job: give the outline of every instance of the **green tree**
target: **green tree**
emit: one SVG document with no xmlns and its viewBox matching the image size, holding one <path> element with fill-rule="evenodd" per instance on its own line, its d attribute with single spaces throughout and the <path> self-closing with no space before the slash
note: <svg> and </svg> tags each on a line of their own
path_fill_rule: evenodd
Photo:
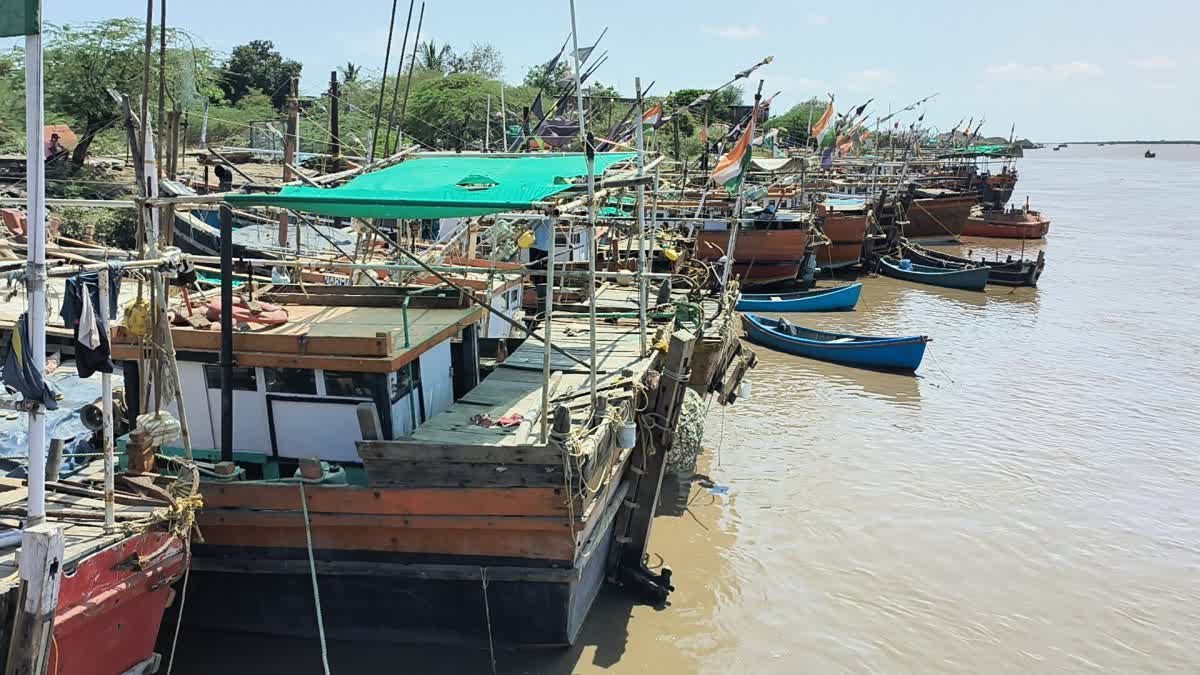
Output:
<svg viewBox="0 0 1200 675">
<path fill-rule="evenodd" d="M 486 100 L 489 93 L 494 101 L 498 101 L 500 83 L 472 73 L 456 73 L 437 80 L 424 82 L 419 88 L 415 87 L 408 106 L 407 117 L 403 122 L 403 131 L 427 146 L 460 149 L 478 148 L 484 135 L 486 120 Z"/>
<path fill-rule="evenodd" d="M 251 91 L 259 91 L 269 96 L 276 109 L 282 110 L 286 105 L 289 94 L 289 84 L 292 77 L 300 75 L 302 66 L 298 61 L 284 59 L 270 40 L 256 40 L 235 47 L 224 64 L 219 82 L 225 100 L 232 104 L 236 104 Z"/>
<path fill-rule="evenodd" d="M 808 142 L 810 123 L 815 123 L 825 111 L 828 101 L 815 97 L 794 106 L 784 114 L 773 117 L 765 125 L 768 129 L 781 128 L 780 136 L 788 145 L 802 145 Z"/>
<path fill-rule="evenodd" d="M 444 44 L 439 47 L 434 41 L 430 40 L 421 44 L 417 50 L 416 66 L 421 69 L 446 73 L 449 69 L 454 56 L 453 51 L 449 44 Z"/>
<path fill-rule="evenodd" d="M 361 74 L 361 66 L 351 61 L 347 61 L 344 65 L 339 67 L 343 79 L 343 83 L 348 84 L 357 81 Z"/>
<path fill-rule="evenodd" d="M 525 85 L 535 90 L 544 92 L 544 96 L 555 97 L 560 96 L 568 90 L 573 83 L 572 72 L 565 59 L 560 59 L 554 68 L 550 68 L 548 63 L 530 67 L 527 71 L 523 81 Z"/>
<path fill-rule="evenodd" d="M 460 54 L 452 52 L 448 59 L 448 68 L 450 73 L 476 73 L 494 79 L 502 76 L 503 66 L 503 60 L 498 50 L 492 44 L 480 44 L 476 43 L 467 53 Z M 450 49 L 447 45 L 442 49 Z"/>
<path fill-rule="evenodd" d="M 127 94 L 136 101 L 142 89 L 144 25 L 136 19 L 111 19 L 97 24 L 57 27 L 50 29 L 44 53 L 46 91 L 45 98 L 49 118 L 64 117 L 71 119 L 79 139 L 71 158 L 74 165 L 82 165 L 97 134 L 121 121 L 121 110 L 109 91 Z M 210 93 L 212 79 L 211 56 L 207 50 L 195 48 L 185 33 L 168 30 L 167 95 L 171 103 L 188 104 L 191 100 Z M 158 82 L 158 59 L 152 58 L 151 83 Z"/>
</svg>

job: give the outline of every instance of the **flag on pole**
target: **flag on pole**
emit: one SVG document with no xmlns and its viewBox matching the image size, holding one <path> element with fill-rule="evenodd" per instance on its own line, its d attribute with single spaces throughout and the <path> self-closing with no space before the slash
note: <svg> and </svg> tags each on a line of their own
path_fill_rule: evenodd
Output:
<svg viewBox="0 0 1200 675">
<path fill-rule="evenodd" d="M 724 186 L 727 191 L 732 194 L 737 192 L 746 174 L 752 154 L 751 147 L 755 129 L 758 107 L 757 102 L 745 130 L 739 139 L 727 154 L 722 156 L 712 174 L 712 180 L 716 183 Z"/>
<path fill-rule="evenodd" d="M 820 118 L 812 127 L 810 131 L 810 137 L 816 137 L 820 142 L 833 129 L 835 118 L 835 109 L 833 100 L 831 100 L 825 111 Z"/>
<path fill-rule="evenodd" d="M 0 0 L 0 37 L 10 37 L 36 34 L 40 32 L 40 0 Z"/>
<path fill-rule="evenodd" d="M 661 102 L 653 106 L 642 115 L 642 124 L 644 129 L 649 128 L 653 129 L 658 127 L 662 117 L 663 108 Z"/>
</svg>

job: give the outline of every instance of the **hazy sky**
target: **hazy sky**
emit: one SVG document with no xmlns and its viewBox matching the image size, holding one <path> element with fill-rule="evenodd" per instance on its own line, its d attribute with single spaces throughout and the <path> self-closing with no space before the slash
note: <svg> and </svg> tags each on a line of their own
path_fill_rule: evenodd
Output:
<svg viewBox="0 0 1200 675">
<path fill-rule="evenodd" d="M 769 54 L 776 62 L 760 70 L 767 93 L 782 89 L 774 113 L 813 95 L 835 92 L 840 105 L 855 105 L 874 95 L 876 111 L 898 108 L 933 92 L 942 94 L 928 105 L 926 121 L 947 129 L 965 116 L 986 117 L 985 134 L 1006 135 L 1014 122 L 1017 135 L 1046 140 L 1198 138 L 1196 73 L 1200 57 L 1195 27 L 1200 19 L 1200 2 L 1067 1 L 827 3 L 763 0 L 741 4 L 706 0 L 577 0 L 581 44 L 590 43 L 606 24 L 610 30 L 601 45 L 611 57 L 593 77 L 631 94 L 635 75 L 656 83 L 653 94 L 684 86 L 714 86 Z M 311 92 L 324 88 L 330 70 L 349 59 L 376 73 L 382 68 L 391 0 L 341 0 L 332 3 L 271 0 L 168 0 L 168 23 L 186 29 L 223 56 L 235 45 L 258 37 L 272 40 L 284 55 L 304 63 L 302 89 Z M 570 30 L 568 0 L 520 0 L 505 3 L 474 0 L 428 0 L 422 37 L 463 47 L 489 41 L 503 53 L 508 81 L 519 81 L 529 65 L 550 59 Z M 59 24 L 120 16 L 145 16 L 145 0 L 43 0 L 46 21 Z M 395 41 L 398 49 L 408 0 L 400 0 Z"/>
</svg>

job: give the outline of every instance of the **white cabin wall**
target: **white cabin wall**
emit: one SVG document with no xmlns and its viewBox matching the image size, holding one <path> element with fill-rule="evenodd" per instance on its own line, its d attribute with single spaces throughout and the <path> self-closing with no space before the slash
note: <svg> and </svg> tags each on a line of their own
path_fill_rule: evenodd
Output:
<svg viewBox="0 0 1200 675">
<path fill-rule="evenodd" d="M 454 398 L 450 340 L 446 340 L 420 356 L 419 359 L 425 406 L 427 419 L 446 410 L 453 404 Z"/>
</svg>

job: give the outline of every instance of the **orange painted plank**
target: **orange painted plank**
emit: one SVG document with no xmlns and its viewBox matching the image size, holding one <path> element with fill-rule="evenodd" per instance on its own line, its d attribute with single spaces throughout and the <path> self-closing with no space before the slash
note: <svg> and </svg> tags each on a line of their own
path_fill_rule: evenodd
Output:
<svg viewBox="0 0 1200 675">
<path fill-rule="evenodd" d="M 520 516 L 557 516 L 569 512 L 563 488 L 364 488 L 307 485 L 305 489 L 310 512 L 373 514 Z M 299 488 L 294 485 L 255 483 L 235 484 L 201 486 L 206 508 L 235 508 L 284 510 L 299 509 Z"/>
<path fill-rule="evenodd" d="M 568 532 L 568 517 L 511 516 L 507 517 L 473 516 L 447 516 L 380 514 L 340 514 L 316 513 L 309 511 L 309 520 L 313 527 L 330 528 L 372 528 L 402 530 L 415 529 L 443 530 L 450 529 L 472 532 L 479 531 L 498 531 L 521 532 L 529 531 Z M 292 526 L 303 522 L 301 510 L 277 511 L 207 508 L 197 516 L 201 526 L 208 524 L 264 528 Z"/>
<path fill-rule="evenodd" d="M 574 558 L 574 545 L 567 533 L 464 530 L 437 530 L 383 529 L 375 527 L 315 527 L 312 532 L 314 548 L 320 550 L 339 550 L 509 557 L 569 561 Z M 294 527 L 254 527 L 223 525 L 204 525 L 202 529 L 207 544 L 253 548 L 306 548 L 306 533 L 301 523 Z"/>
</svg>

